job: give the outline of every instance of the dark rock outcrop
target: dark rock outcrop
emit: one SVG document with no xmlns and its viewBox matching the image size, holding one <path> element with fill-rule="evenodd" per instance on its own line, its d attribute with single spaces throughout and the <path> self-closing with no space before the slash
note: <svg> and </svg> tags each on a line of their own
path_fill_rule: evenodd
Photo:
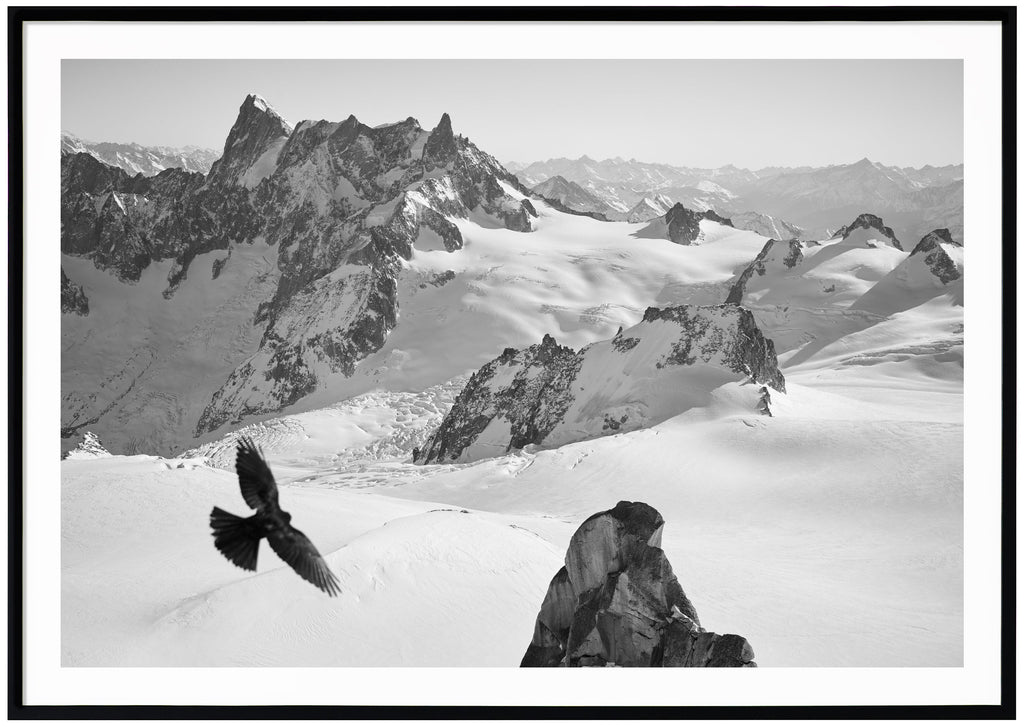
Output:
<svg viewBox="0 0 1024 727">
<path fill-rule="evenodd" d="M 559 345 L 549 334 L 540 343 L 521 350 L 510 348 L 476 372 L 459 395 L 451 410 L 418 453 L 417 463 L 449 462 L 496 455 L 531 444 L 561 444 L 648 426 L 680 412 L 660 410 L 661 399 L 675 397 L 680 375 L 697 366 L 713 372 L 714 385 L 745 379 L 785 391 L 785 380 L 778 367 L 773 343 L 760 333 L 749 310 L 734 305 L 648 308 L 641 322 L 606 341 L 596 342 L 579 351 Z M 662 411 L 661 418 L 652 418 L 651 411 Z"/>
<path fill-rule="evenodd" d="M 664 220 L 668 227 L 668 239 L 678 244 L 689 245 L 698 239 L 700 233 L 699 222 L 706 219 L 728 226 L 732 226 L 732 222 L 711 210 L 699 212 L 689 209 L 678 203 L 666 212 Z"/>
<path fill-rule="evenodd" d="M 731 220 L 722 216 L 711 210 L 700 212 L 688 208 L 680 203 L 676 203 L 662 216 L 654 220 L 646 227 L 635 233 L 635 237 L 646 238 L 668 239 L 677 244 L 684 245 L 699 244 L 702 239 L 700 225 L 701 220 L 709 220 L 729 227 L 733 226 Z"/>
<path fill-rule="evenodd" d="M 674 342 L 670 355 L 656 364 L 658 368 L 674 364 L 692 365 L 698 361 L 709 363 L 718 358 L 722 364 L 734 373 L 744 375 L 754 382 L 767 384 L 782 392 L 786 392 L 784 375 L 779 370 L 773 342 L 763 336 L 750 311 L 737 306 L 732 310 L 736 315 L 725 314 L 732 319 L 728 328 L 724 329 L 705 312 L 709 310 L 721 310 L 720 306 L 678 306 L 662 309 L 651 307 L 645 311 L 643 322 L 670 321 L 677 323 L 686 334 Z"/>
<path fill-rule="evenodd" d="M 769 417 L 773 416 L 770 409 L 771 399 L 770 390 L 766 387 L 761 387 L 760 392 L 760 397 L 758 403 L 758 412 Z"/>
<path fill-rule="evenodd" d="M 423 158 L 425 165 L 441 166 L 453 158 L 457 152 L 457 147 L 450 117 L 447 113 L 443 114 L 438 124 L 432 131 L 424 147 Z"/>
<path fill-rule="evenodd" d="M 72 313 L 83 316 L 89 315 L 89 303 L 82 286 L 73 283 L 68 277 L 62 267 L 61 272 L 61 305 L 62 313 Z"/>
<path fill-rule="evenodd" d="M 893 247 L 899 250 L 904 250 L 891 227 L 885 226 L 881 217 L 868 213 L 862 213 L 850 224 L 842 227 L 835 233 L 834 237 L 839 237 L 845 240 L 854 232 L 859 229 L 863 229 L 868 230 L 872 229 L 876 230 L 889 239 Z"/>
<path fill-rule="evenodd" d="M 612 509 L 593 515 L 584 522 L 571 538 L 564 565 L 551 581 L 535 623 L 533 636 L 521 663 L 521 667 L 580 666 L 661 667 L 754 667 L 754 652 L 745 638 L 731 634 L 719 635 L 703 630 L 694 607 L 682 588 L 660 546 L 664 520 L 656 510 L 645 503 L 621 501 Z"/>
<path fill-rule="evenodd" d="M 954 240 L 949 230 L 944 228 L 934 230 L 923 237 L 911 252 L 911 256 L 924 256 L 924 262 L 932 272 L 943 284 L 947 285 L 961 277 L 961 273 L 956 263 L 942 246 L 947 245 L 956 248 L 961 248 L 963 244 Z"/>
<path fill-rule="evenodd" d="M 510 436 L 506 450 L 541 442 L 557 425 L 572 402 L 571 385 L 582 363 L 582 357 L 571 348 L 558 345 L 553 337 L 545 335 L 541 343 L 522 350 L 508 348 L 497 358 L 475 372 L 456 400 L 452 408 L 419 454 L 425 463 L 458 459 L 474 442 L 495 417 L 504 417 L 509 423 Z M 510 382 L 495 388 L 491 383 L 500 372 L 506 375 L 513 371 Z"/>
<path fill-rule="evenodd" d="M 725 302 L 729 304 L 741 305 L 746 290 L 746 286 L 752 275 L 764 276 L 770 267 L 777 267 L 783 270 L 790 270 L 797 266 L 803 259 L 804 243 L 796 239 L 782 241 L 770 239 L 754 259 L 740 275 L 730 290 Z"/>
</svg>

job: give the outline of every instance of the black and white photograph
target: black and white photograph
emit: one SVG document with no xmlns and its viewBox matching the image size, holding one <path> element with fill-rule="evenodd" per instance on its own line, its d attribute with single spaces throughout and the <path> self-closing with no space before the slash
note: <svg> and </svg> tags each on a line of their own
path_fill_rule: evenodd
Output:
<svg viewBox="0 0 1024 727">
<path fill-rule="evenodd" d="M 59 197 L 47 200 L 58 232 L 60 279 L 59 356 L 59 527 L 59 623 L 52 654 L 67 675 L 102 667 L 507 667 L 757 668 L 740 685 L 778 668 L 895 667 L 954 675 L 973 663 L 964 632 L 973 572 L 965 566 L 965 531 L 980 524 L 964 502 L 999 494 L 999 476 L 981 483 L 965 476 L 974 411 L 965 391 L 965 361 L 998 350 L 989 329 L 965 327 L 971 275 L 998 287 L 1000 242 L 964 214 L 972 189 L 998 189 L 998 178 L 965 164 L 965 123 L 974 99 L 962 54 L 843 57 L 414 57 L 263 57 L 257 42 L 235 57 L 59 57 Z M 32 171 L 56 190 L 55 165 Z M 48 296 L 56 303 L 56 270 L 47 268 Z M 46 446 L 56 462 L 56 426 Z"/>
<path fill-rule="evenodd" d="M 940 61 L 719 62 L 341 61 L 64 61 L 61 146 L 62 656 L 66 665 L 466 666 L 956 666 L 962 664 L 963 239 L 962 64 Z M 628 83 L 637 98 L 653 98 L 669 77 L 687 80 L 653 119 L 631 104 L 608 108 L 601 87 Z M 279 498 L 309 538 L 265 515 Z M 545 74 L 574 79 L 573 89 L 538 82 Z M 747 112 L 747 98 L 769 88 L 757 115 Z M 532 105 L 509 111 L 501 99 L 525 95 Z M 328 101 L 318 90 L 333 81 L 346 91 Z M 694 97 L 705 99 L 715 113 L 690 114 Z M 817 112 L 786 113 L 798 95 Z"/>
</svg>

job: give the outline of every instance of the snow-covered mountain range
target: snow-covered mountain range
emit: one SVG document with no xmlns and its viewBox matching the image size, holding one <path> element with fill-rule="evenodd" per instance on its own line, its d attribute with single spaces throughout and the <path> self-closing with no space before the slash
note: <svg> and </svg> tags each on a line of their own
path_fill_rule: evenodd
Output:
<svg viewBox="0 0 1024 727">
<path fill-rule="evenodd" d="M 453 252 L 465 242 L 453 218 L 528 233 L 536 212 L 514 178 L 491 157 L 454 133 L 446 114 L 430 132 L 413 119 L 370 129 L 352 116 L 340 123 L 305 121 L 293 129 L 261 98 L 252 94 L 243 102 L 222 154 L 207 176 L 172 168 L 152 177 L 131 177 L 83 152 L 62 154 L 62 247 L 67 291 L 84 279 L 91 313 L 65 325 L 66 340 L 80 342 L 65 362 L 63 431 L 67 436 L 103 418 L 130 417 L 159 408 L 164 444 L 179 444 L 246 417 L 276 412 L 323 387 L 329 379 L 352 377 L 356 362 L 380 348 L 397 321 L 403 264 L 417 250 Z M 191 376 L 176 357 L 194 358 L 196 345 L 205 346 L 202 383 L 190 382 L 180 396 L 168 397 L 169 379 Z"/>
<path fill-rule="evenodd" d="M 153 176 L 167 169 L 178 168 L 186 171 L 206 174 L 220 155 L 217 151 L 195 146 L 188 146 L 180 148 L 161 146 L 145 146 L 134 143 L 97 142 L 87 141 L 68 132 L 61 132 L 61 148 L 62 154 L 86 153 L 109 165 L 119 167 L 130 175 L 141 174 L 145 176 Z"/>
<path fill-rule="evenodd" d="M 955 235 L 962 236 L 963 214 L 963 164 L 916 168 L 887 166 L 865 159 L 854 163 L 820 167 L 770 167 L 751 171 L 730 165 L 714 169 L 680 167 L 618 158 L 598 161 L 585 156 L 575 160 L 561 158 L 517 166 L 517 176 L 531 189 L 557 175 L 601 201 L 601 211 L 605 206 L 631 216 L 631 222 L 656 218 L 676 201 L 696 210 L 711 209 L 731 219 L 756 214 L 779 218 L 777 224 L 805 229 L 810 236 L 826 236 L 834 230 L 834 220 L 854 216 L 866 210 L 883 214 L 900 233 L 915 240 L 937 226 L 949 228 Z M 660 195 L 670 202 L 660 209 L 648 201 Z"/>
</svg>

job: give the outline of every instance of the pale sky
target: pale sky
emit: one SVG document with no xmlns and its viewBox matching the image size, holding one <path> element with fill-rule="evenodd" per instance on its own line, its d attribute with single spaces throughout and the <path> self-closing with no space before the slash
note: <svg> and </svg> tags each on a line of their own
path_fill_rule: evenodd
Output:
<svg viewBox="0 0 1024 727">
<path fill-rule="evenodd" d="M 500 160 L 527 162 L 556 157 L 628 158 L 686 166 L 714 167 L 730 164 L 750 168 L 848 163 L 865 157 L 889 165 L 921 167 L 963 162 L 963 68 L 960 60 L 624 60 L 63 60 L 61 128 L 89 140 L 177 146 L 192 144 L 220 150 L 246 94 L 258 92 L 292 125 L 306 119 L 341 121 L 351 114 L 371 126 L 413 117 L 430 130 L 444 112 L 450 113 L 454 129 Z"/>
</svg>

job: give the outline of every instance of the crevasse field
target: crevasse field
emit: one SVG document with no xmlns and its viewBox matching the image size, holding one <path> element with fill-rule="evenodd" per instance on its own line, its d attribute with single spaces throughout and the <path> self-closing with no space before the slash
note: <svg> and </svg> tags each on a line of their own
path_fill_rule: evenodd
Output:
<svg viewBox="0 0 1024 727">
<path fill-rule="evenodd" d="M 569 538 L 583 519 L 622 500 L 643 500 L 665 516 L 664 549 L 707 630 L 746 636 L 760 666 L 955 666 L 963 664 L 963 282 L 932 290 L 903 286 L 914 270 L 891 275 L 909 253 L 825 240 L 800 275 L 766 275 L 743 299 L 776 346 L 789 393 L 773 395 L 773 418 L 756 415 L 747 388 L 730 382 L 650 428 L 547 449 L 533 447 L 464 464 L 413 466 L 410 454 L 439 423 L 470 373 L 508 347 L 536 344 L 545 333 L 577 349 L 637 323 L 649 305 L 721 303 L 736 277 L 762 249 L 767 238 L 704 221 L 702 244 L 688 247 L 638 235 L 646 226 L 566 215 L 536 201 L 540 216 L 531 235 L 494 228 L 483 218 L 458 222 L 467 247 L 449 254 L 424 238 L 402 276 L 400 321 L 381 351 L 281 416 L 224 432 L 175 458 L 146 455 L 67 459 L 62 464 L 62 665 L 68 666 L 519 666 L 548 583 L 561 564 Z M 263 544 L 257 574 L 239 571 L 215 551 L 207 522 L 212 506 L 246 513 L 233 470 L 234 440 L 241 432 L 260 443 L 279 482 L 281 505 L 317 546 L 341 581 L 342 595 L 333 600 L 301 580 Z M 231 343 L 173 334 L 185 316 L 151 314 L 165 302 L 156 286 L 134 285 L 130 299 L 114 278 L 79 261 L 74 274 L 90 286 L 92 305 L 163 321 L 155 359 L 168 369 L 168 390 L 188 407 L 191 380 L 227 367 L 203 353 Z M 233 302 L 206 299 L 190 277 L 172 304 L 232 308 Z M 442 287 L 422 283 L 450 269 L 456 277 Z M 253 276 L 267 264 L 253 251 Z M 837 286 L 827 302 L 814 291 Z"/>
</svg>

